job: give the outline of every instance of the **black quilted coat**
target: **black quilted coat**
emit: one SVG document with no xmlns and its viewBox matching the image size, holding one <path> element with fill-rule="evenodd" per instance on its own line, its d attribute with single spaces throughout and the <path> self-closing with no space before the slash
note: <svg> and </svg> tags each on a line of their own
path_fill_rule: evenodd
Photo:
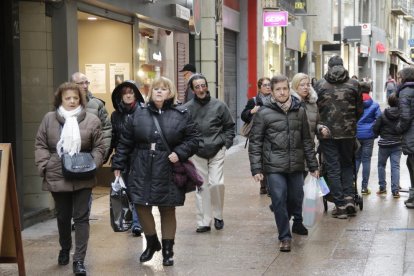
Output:
<svg viewBox="0 0 414 276">
<path fill-rule="evenodd" d="M 157 131 L 151 115 L 156 116 L 171 150 L 176 153 L 181 161 L 185 161 L 190 157 L 197 152 L 200 137 L 197 125 L 193 122 L 189 113 L 186 109 L 172 105 L 172 100 L 167 100 L 161 110 L 157 110 L 152 102 L 149 102 L 147 107 L 138 107 L 134 113 L 133 117 L 128 120 L 125 131 L 121 136 L 112 161 L 112 170 L 116 169 L 123 170 L 126 166 L 128 155 L 133 153 L 132 161 L 128 179 L 128 192 L 133 203 L 148 206 L 180 206 L 184 204 L 185 196 L 185 191 L 178 188 L 172 181 L 172 167 L 168 157 L 169 153 L 163 144 Z M 151 149 L 151 143 L 155 143 L 155 150 Z"/>
</svg>

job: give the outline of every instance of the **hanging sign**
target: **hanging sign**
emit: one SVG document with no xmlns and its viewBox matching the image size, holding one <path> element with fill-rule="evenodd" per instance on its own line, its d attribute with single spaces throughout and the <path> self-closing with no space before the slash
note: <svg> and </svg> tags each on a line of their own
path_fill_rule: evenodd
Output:
<svg viewBox="0 0 414 276">
<path fill-rule="evenodd" d="M 286 11 L 263 11 L 263 26 L 266 27 L 273 27 L 275 26 L 284 27 L 288 25 L 288 12 Z"/>
</svg>

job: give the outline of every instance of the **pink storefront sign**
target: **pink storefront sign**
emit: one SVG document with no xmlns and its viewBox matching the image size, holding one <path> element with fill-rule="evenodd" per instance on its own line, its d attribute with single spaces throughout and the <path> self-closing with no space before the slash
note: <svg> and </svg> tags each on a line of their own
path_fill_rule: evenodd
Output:
<svg viewBox="0 0 414 276">
<path fill-rule="evenodd" d="M 283 27 L 288 25 L 288 12 L 286 11 L 264 11 L 263 14 L 263 26 L 265 27 L 269 27 L 276 26 Z"/>
</svg>

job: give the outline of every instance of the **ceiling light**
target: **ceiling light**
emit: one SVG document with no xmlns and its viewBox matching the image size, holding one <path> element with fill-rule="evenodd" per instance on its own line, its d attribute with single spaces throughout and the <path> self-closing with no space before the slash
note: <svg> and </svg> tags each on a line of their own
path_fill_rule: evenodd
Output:
<svg viewBox="0 0 414 276">
<path fill-rule="evenodd" d="M 90 16 L 86 18 L 91 21 L 96 21 L 97 19 L 97 17 Z"/>
</svg>

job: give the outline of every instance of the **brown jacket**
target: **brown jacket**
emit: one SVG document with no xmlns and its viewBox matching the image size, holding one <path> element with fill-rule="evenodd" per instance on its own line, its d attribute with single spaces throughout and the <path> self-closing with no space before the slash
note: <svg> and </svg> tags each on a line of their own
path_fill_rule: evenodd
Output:
<svg viewBox="0 0 414 276">
<path fill-rule="evenodd" d="M 43 182 L 42 189 L 53 192 L 67 192 L 87 188 L 92 188 L 96 183 L 96 179 L 86 180 L 68 180 L 63 177 L 62 173 L 61 160 L 56 151 L 56 145 L 60 138 L 61 130 L 65 121 L 66 120 L 55 111 L 46 113 L 43 119 L 38 130 L 35 142 L 35 163 L 41 176 L 43 177 Z M 94 158 L 97 168 L 102 165 L 103 157 L 105 150 L 105 146 L 102 139 L 101 124 L 100 120 L 94 115 L 83 110 L 77 118 L 79 125 L 81 140 L 81 151 L 85 151 L 90 152 Z"/>
</svg>

